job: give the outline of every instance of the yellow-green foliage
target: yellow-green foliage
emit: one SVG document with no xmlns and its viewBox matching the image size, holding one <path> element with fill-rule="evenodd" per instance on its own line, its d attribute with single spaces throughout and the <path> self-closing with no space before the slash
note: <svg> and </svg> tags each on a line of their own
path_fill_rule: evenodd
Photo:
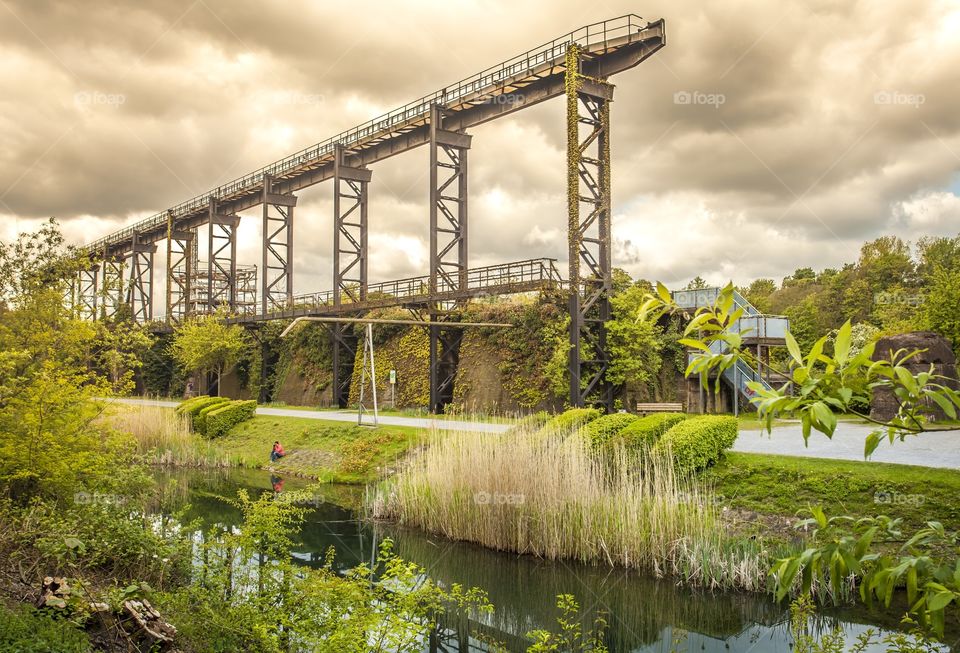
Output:
<svg viewBox="0 0 960 653">
<path fill-rule="evenodd" d="M 213 402 L 206 405 L 202 408 L 193 417 L 193 426 L 195 431 L 202 434 L 206 434 L 206 418 L 209 413 L 222 407 L 227 401 L 221 402 Z"/>
<path fill-rule="evenodd" d="M 683 413 L 655 413 L 636 419 L 618 434 L 627 448 L 652 448 L 664 433 L 666 433 L 673 426 L 691 417 Z"/>
<path fill-rule="evenodd" d="M 670 453 L 677 469 L 687 472 L 702 470 L 717 461 L 724 451 L 733 446 L 738 434 L 738 423 L 736 418 L 730 416 L 710 415 L 703 415 L 684 420 L 669 429 L 659 440 L 653 448 L 652 452 L 663 454 Z"/>
<path fill-rule="evenodd" d="M 516 423 L 507 433 L 527 433 L 534 432 L 542 428 L 551 419 L 551 415 L 545 411 L 538 411 L 538 412 L 528 415 L 520 419 Z"/>
<path fill-rule="evenodd" d="M 614 413 L 602 416 L 588 423 L 584 429 L 585 434 L 588 436 L 594 445 L 599 446 L 614 438 L 620 434 L 622 430 L 638 419 L 638 416 L 628 413 Z"/>
<path fill-rule="evenodd" d="M 185 415 L 189 416 L 192 428 L 199 433 L 204 433 L 203 419 L 201 417 L 201 413 L 205 408 L 229 401 L 229 398 L 204 396 L 192 399 L 185 402 L 178 407 L 178 412 Z"/>
<path fill-rule="evenodd" d="M 566 410 L 566 411 L 554 417 L 544 425 L 543 431 L 562 432 L 573 431 L 602 416 L 602 410 L 595 408 L 576 408 Z"/>
<path fill-rule="evenodd" d="M 429 405 L 429 337 L 426 329 L 417 327 L 397 332 L 381 328 L 379 334 L 375 336 L 375 355 L 378 399 L 383 406 L 390 398 L 389 370 L 394 369 L 398 370 L 398 381 L 396 389 L 396 407 L 424 407 Z M 358 343 L 358 349 L 351 382 L 350 401 L 355 405 L 359 400 L 362 365 L 362 338 Z M 365 393 L 368 398 L 370 390 L 368 377 Z M 377 342 L 381 337 L 385 338 L 383 342 Z"/>
<path fill-rule="evenodd" d="M 205 416 L 205 435 L 210 438 L 214 438 L 224 435 L 234 426 L 253 417 L 258 403 L 253 400 L 235 400 L 217 407 Z"/>
</svg>

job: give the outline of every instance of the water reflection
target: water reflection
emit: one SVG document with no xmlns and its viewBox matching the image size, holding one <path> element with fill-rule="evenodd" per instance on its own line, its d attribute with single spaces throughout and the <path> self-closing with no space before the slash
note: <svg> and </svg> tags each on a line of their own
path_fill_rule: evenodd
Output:
<svg viewBox="0 0 960 653">
<path fill-rule="evenodd" d="M 245 488 L 254 496 L 261 492 L 280 493 L 311 488 L 312 505 L 300 534 L 295 538 L 294 557 L 301 564 L 315 568 L 324 565 L 328 548 L 335 548 L 334 567 L 342 572 L 363 562 L 371 563 L 379 543 L 386 537 L 393 538 L 398 555 L 422 565 L 433 579 L 447 586 L 454 583 L 485 588 L 496 609 L 492 616 L 449 624 L 454 631 L 447 641 L 431 642 L 433 651 L 485 651 L 478 637 L 495 638 L 510 651 L 525 651 L 530 642 L 524 635 L 534 629 L 553 627 L 558 613 L 555 606 L 557 594 L 574 594 L 585 611 L 585 622 L 591 623 L 600 614 L 608 620 L 606 642 L 611 652 L 721 651 L 725 652 L 791 651 L 786 610 L 764 596 L 734 592 L 711 593 L 680 587 L 671 582 L 624 570 L 547 561 L 491 550 L 388 524 L 370 524 L 359 521 L 355 512 L 362 500 L 363 488 L 333 485 L 313 486 L 305 480 L 234 469 L 226 473 L 183 472 L 161 476 L 158 511 L 170 514 L 190 504 L 183 516 L 184 521 L 197 520 L 205 529 L 234 527 L 243 519 L 239 509 L 222 498 L 235 496 L 238 489 Z M 820 615 L 813 626 L 825 633 L 840 626 L 852 640 L 870 627 L 896 631 L 899 620 L 845 608 Z M 953 650 L 960 650 L 955 640 Z"/>
</svg>

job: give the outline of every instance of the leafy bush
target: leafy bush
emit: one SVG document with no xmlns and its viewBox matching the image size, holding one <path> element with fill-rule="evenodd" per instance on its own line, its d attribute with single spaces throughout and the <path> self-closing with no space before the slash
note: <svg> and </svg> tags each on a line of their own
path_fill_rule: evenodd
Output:
<svg viewBox="0 0 960 653">
<path fill-rule="evenodd" d="M 682 471 L 693 471 L 702 470 L 719 459 L 723 452 L 734 444 L 738 434 L 738 420 L 732 416 L 702 415 L 681 421 L 669 429 L 657 442 L 652 451 L 662 453 L 671 451 L 675 466 Z"/>
<path fill-rule="evenodd" d="M 629 448 L 652 448 L 665 432 L 677 424 L 687 419 L 691 416 L 683 413 L 654 413 L 637 419 L 624 428 L 619 434 L 623 441 L 625 446 Z"/>
<path fill-rule="evenodd" d="M 226 434 L 232 427 L 253 417 L 258 403 L 254 400 L 236 400 L 217 407 L 205 415 L 205 435 L 210 438 L 215 438 Z"/>
<path fill-rule="evenodd" d="M 558 432 L 575 430 L 604 415 L 601 410 L 596 408 L 573 408 L 565 411 L 549 420 L 544 426 L 544 430 Z"/>
<path fill-rule="evenodd" d="M 37 612 L 32 609 L 21 608 L 11 611 L 0 604 L 0 651 L 8 651 L 20 653 L 84 653 L 92 650 L 87 636 L 69 621 L 57 620 Z"/>
<path fill-rule="evenodd" d="M 223 407 L 229 400 L 223 401 L 209 403 L 203 406 L 196 414 L 192 416 L 192 425 L 194 430 L 201 434 L 206 434 L 206 417 L 210 413 Z"/>
<path fill-rule="evenodd" d="M 205 422 L 206 416 L 201 417 L 201 411 L 208 407 L 226 403 L 230 401 L 228 397 L 208 397 L 199 397 L 183 403 L 178 409 L 185 415 L 189 416 L 193 430 L 200 433 L 205 433 Z"/>
<path fill-rule="evenodd" d="M 584 430 L 587 435 L 595 446 L 599 446 L 604 444 L 621 433 L 623 429 L 637 420 L 638 416 L 628 413 L 612 413 L 598 418 L 592 421 L 586 426 Z"/>
</svg>

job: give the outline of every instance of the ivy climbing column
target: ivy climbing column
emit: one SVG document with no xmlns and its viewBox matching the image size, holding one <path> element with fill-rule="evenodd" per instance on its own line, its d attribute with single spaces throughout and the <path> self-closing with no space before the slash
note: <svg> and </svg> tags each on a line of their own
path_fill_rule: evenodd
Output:
<svg viewBox="0 0 960 653">
<path fill-rule="evenodd" d="M 579 45 L 571 43 L 566 54 L 565 88 L 567 104 L 567 171 L 569 283 L 569 312 L 570 316 L 568 365 L 570 381 L 569 403 L 573 406 L 597 405 L 613 410 L 613 387 L 606 378 L 610 362 L 606 333 L 606 323 L 610 317 L 610 297 L 612 285 L 611 242 L 609 106 L 612 100 L 614 87 L 604 79 L 592 78 L 581 73 L 583 53 Z"/>
</svg>

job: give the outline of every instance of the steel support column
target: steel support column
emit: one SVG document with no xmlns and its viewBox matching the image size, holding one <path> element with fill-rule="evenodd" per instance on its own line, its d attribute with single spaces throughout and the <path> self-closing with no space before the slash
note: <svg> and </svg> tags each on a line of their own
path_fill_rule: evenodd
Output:
<svg viewBox="0 0 960 653">
<path fill-rule="evenodd" d="M 443 129 L 443 108 L 435 104 L 431 110 L 429 127 L 430 143 L 430 264 L 429 289 L 431 296 L 439 292 L 466 289 L 468 262 L 468 212 L 467 159 L 472 137 L 466 134 Z M 453 389 L 459 358 L 459 350 L 463 335 L 462 329 L 444 324 L 450 306 L 431 301 L 429 320 L 437 325 L 429 328 L 430 374 L 430 411 L 440 414 L 453 398 Z"/>
<path fill-rule="evenodd" d="M 581 47 L 575 44 L 569 47 L 566 59 L 566 83 L 568 144 L 567 148 L 569 279 L 570 286 L 569 307 L 570 318 L 568 367 L 570 379 L 569 401 L 572 406 L 601 405 L 609 411 L 613 410 L 613 386 L 606 378 L 610 360 L 606 335 L 606 323 L 610 317 L 610 295 L 612 290 L 609 110 L 614 86 L 605 81 L 584 76 L 580 73 Z"/>
<path fill-rule="evenodd" d="M 333 277 L 333 300 L 335 306 L 367 300 L 368 274 L 367 244 L 368 240 L 368 187 L 372 174 L 368 169 L 352 167 L 347 164 L 347 152 L 339 144 L 335 148 L 333 184 L 334 192 Z M 357 355 L 358 339 L 352 326 L 336 323 L 331 325 L 331 338 L 333 365 L 333 402 L 343 409 L 349 405 L 350 386 Z"/>
<path fill-rule="evenodd" d="M 80 319 L 97 320 L 98 296 L 100 265 L 91 264 L 88 268 L 80 270 L 75 281 L 74 310 Z"/>
<path fill-rule="evenodd" d="M 239 215 L 219 213 L 216 200 L 211 198 L 209 206 L 208 221 L 207 296 L 207 309 L 213 313 L 221 306 L 226 306 L 232 313 L 236 307 L 236 285 L 237 255 L 236 230 L 239 223 Z"/>
<path fill-rule="evenodd" d="M 172 211 L 168 215 L 167 233 L 166 284 L 165 319 L 167 324 L 178 324 L 189 316 L 192 280 L 196 272 L 196 231 L 181 231 L 175 228 Z"/>
<path fill-rule="evenodd" d="M 264 179 L 262 205 L 263 209 L 262 234 L 263 243 L 262 252 L 261 312 L 265 314 L 275 311 L 289 308 L 293 298 L 293 257 L 294 245 L 293 241 L 294 209 L 297 203 L 297 197 L 291 194 L 281 194 L 274 192 L 274 179 L 268 175 Z"/>
<path fill-rule="evenodd" d="M 348 407 L 353 372 L 356 360 L 358 338 L 355 333 L 352 324 L 330 323 L 333 374 L 332 397 L 332 402 L 342 409 Z"/>
<path fill-rule="evenodd" d="M 126 297 L 126 302 L 130 308 L 130 313 L 133 321 L 140 323 L 146 323 L 151 321 L 153 317 L 153 302 L 152 298 L 154 269 L 154 255 L 157 249 L 155 244 L 140 243 L 139 234 L 133 233 L 129 255 L 130 261 L 130 277 Z"/>
<path fill-rule="evenodd" d="M 100 310 L 102 319 L 112 319 L 116 317 L 119 310 L 124 303 L 125 295 L 124 272 L 124 258 L 108 255 L 105 249 L 101 266 L 102 282 L 100 288 Z"/>
<path fill-rule="evenodd" d="M 368 187 L 372 173 L 367 169 L 351 167 L 346 164 L 346 151 L 337 144 L 334 162 L 334 242 L 333 261 L 334 265 L 333 284 L 335 306 L 345 302 L 354 303 L 366 300 L 368 280 L 368 259 L 367 252 L 368 230 Z"/>
</svg>

